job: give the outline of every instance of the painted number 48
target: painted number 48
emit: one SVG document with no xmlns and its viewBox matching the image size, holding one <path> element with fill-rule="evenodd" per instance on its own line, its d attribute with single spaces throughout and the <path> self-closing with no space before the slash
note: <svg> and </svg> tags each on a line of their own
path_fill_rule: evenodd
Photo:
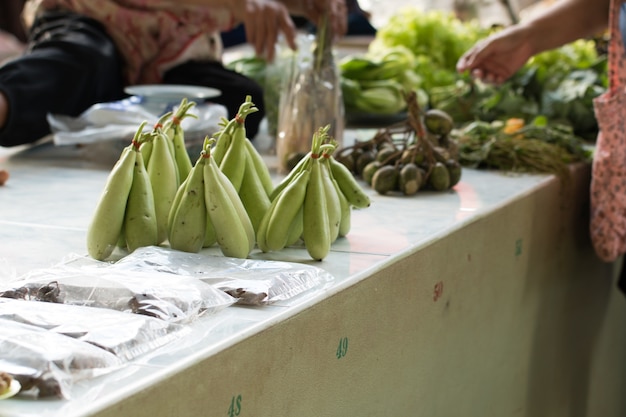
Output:
<svg viewBox="0 0 626 417">
<path fill-rule="evenodd" d="M 232 397 L 229 409 L 228 410 L 228 416 L 231 417 L 239 416 L 241 411 L 241 407 L 242 397 L 241 395 L 237 395 Z"/>
</svg>

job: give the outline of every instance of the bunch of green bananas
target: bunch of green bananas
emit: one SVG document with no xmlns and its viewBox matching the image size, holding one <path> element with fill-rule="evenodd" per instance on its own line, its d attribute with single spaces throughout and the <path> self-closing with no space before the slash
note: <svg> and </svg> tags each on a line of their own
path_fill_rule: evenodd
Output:
<svg viewBox="0 0 626 417">
<path fill-rule="evenodd" d="M 220 168 L 212 151 L 216 139 L 207 137 L 199 158 L 177 191 L 169 216 L 169 240 L 171 248 L 191 252 L 197 252 L 202 248 L 218 245 L 225 256 L 240 258 L 247 258 L 255 244 L 255 233 L 250 219 L 233 183 Z"/>
<path fill-rule="evenodd" d="M 245 120 L 248 115 L 258 110 L 251 101 L 251 97 L 247 96 L 245 100 L 241 105 L 236 116 L 230 120 L 222 120 L 222 129 L 217 135 L 217 140 L 213 153 L 214 159 L 222 171 L 230 180 L 240 197 L 256 231 L 262 218 L 270 205 L 270 200 L 269 196 L 273 190 L 274 186 L 269 169 L 259 153 L 246 135 Z"/>
<path fill-rule="evenodd" d="M 151 183 L 140 148 L 144 123 L 140 126 L 131 143 L 122 150 L 120 157 L 114 166 L 109 175 L 87 231 L 87 249 L 90 256 L 97 260 L 104 260 L 111 256 L 117 246 L 126 247 L 130 252 L 138 247 L 158 244 L 157 222 L 155 202 Z"/>
<path fill-rule="evenodd" d="M 342 164 L 334 160 L 332 153 L 336 146 L 329 141 L 328 132 L 330 125 L 319 129 L 313 136 L 311 151 L 303 157 L 284 179 L 278 184 L 271 195 L 271 203 L 260 224 L 256 237 L 256 243 L 263 252 L 277 251 L 294 244 L 302 239 L 309 255 L 315 260 L 321 260 L 326 257 L 333 242 L 339 237 L 345 236 L 350 230 L 352 207 L 363 208 L 370 206 L 370 200 L 353 176 Z"/>
<path fill-rule="evenodd" d="M 144 131 L 146 121 L 140 125 L 131 142 L 123 151 L 109 175 L 102 194 L 98 202 L 87 232 L 87 247 L 89 255 L 98 260 L 103 260 L 109 258 L 117 246 L 131 252 L 139 247 L 160 244 L 167 240 L 167 226 L 170 209 L 175 195 L 180 185 L 180 179 L 187 177 L 191 164 L 185 145 L 183 130 L 180 126 L 180 121 L 186 117 L 195 116 L 187 112 L 196 104 L 183 99 L 176 112 L 169 112 L 163 115 L 150 131 Z"/>
<path fill-rule="evenodd" d="M 176 193 L 183 179 L 187 177 L 191 168 L 191 161 L 185 145 L 184 131 L 180 124 L 185 117 L 196 117 L 188 111 L 194 106 L 196 102 L 188 102 L 186 98 L 181 101 L 176 111 L 166 113 L 157 121 L 152 131 L 144 134 L 151 140 L 143 140 L 140 148 L 152 186 L 155 202 L 158 232 L 158 244 L 166 242 L 168 238 L 167 226 L 169 213 Z"/>
</svg>

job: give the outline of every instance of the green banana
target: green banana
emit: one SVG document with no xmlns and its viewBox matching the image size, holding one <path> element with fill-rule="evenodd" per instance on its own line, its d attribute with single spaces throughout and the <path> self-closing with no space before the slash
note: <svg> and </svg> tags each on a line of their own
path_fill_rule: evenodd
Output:
<svg viewBox="0 0 626 417">
<path fill-rule="evenodd" d="M 157 244 L 157 231 L 156 212 L 153 192 L 148 174 L 144 163 L 142 154 L 139 149 L 133 146 L 133 151 L 136 155 L 134 166 L 133 181 L 128 197 L 127 204 L 125 212 L 123 229 L 125 236 L 126 247 L 129 252 L 133 252 L 137 248 L 155 245 Z"/>
<path fill-rule="evenodd" d="M 286 243 L 286 247 L 296 244 L 302 238 L 303 226 L 303 207 L 301 206 L 291 224 L 289 227 L 289 235 Z"/>
<path fill-rule="evenodd" d="M 270 251 L 269 247 L 267 246 L 267 242 L 266 238 L 267 234 L 267 228 L 268 224 L 276 205 L 277 199 L 271 202 L 269 207 L 261 221 L 256 232 L 255 240 L 258 247 L 261 251 L 265 253 Z"/>
<path fill-rule="evenodd" d="M 144 163 L 144 164 L 147 168 L 152 151 L 153 147 L 153 141 L 151 136 L 150 138 L 147 134 L 144 141 L 142 141 L 139 149 L 142 154 L 142 159 Z"/>
<path fill-rule="evenodd" d="M 282 191 L 301 171 L 309 168 L 310 160 L 312 156 L 312 152 L 309 152 L 304 156 L 284 178 L 278 183 L 270 195 L 270 200 L 274 200 Z"/>
<path fill-rule="evenodd" d="M 167 226 L 168 234 L 172 227 L 172 223 L 177 210 L 181 200 L 185 192 L 185 188 L 186 184 L 189 179 L 189 175 L 181 184 L 178 188 L 175 195 L 171 205 L 170 210 L 168 214 L 168 221 Z"/>
<path fill-rule="evenodd" d="M 247 236 L 249 247 L 248 251 L 251 252 L 255 245 L 256 238 L 255 233 L 255 229 L 243 203 L 237 191 L 231 183 L 225 175 L 219 175 L 218 178 L 223 182 L 223 186 L 233 204 L 234 209 L 235 209 Z"/>
<path fill-rule="evenodd" d="M 345 196 L 341 190 L 336 180 L 332 178 L 333 185 L 338 195 L 340 204 L 341 218 L 338 233 L 338 237 L 345 237 L 349 232 L 351 228 L 351 208 L 350 204 Z"/>
<path fill-rule="evenodd" d="M 245 170 L 245 160 L 246 150 L 244 141 L 246 140 L 245 135 L 245 131 L 241 130 L 244 128 L 237 128 L 233 133 L 231 143 L 224 156 L 219 166 L 221 170 L 231 182 L 237 191 L 238 193 L 241 186 Z"/>
<path fill-rule="evenodd" d="M 126 236 L 124 228 L 124 226 L 122 223 L 122 229 L 121 229 L 117 244 L 116 243 L 116 247 L 121 248 L 119 249 L 127 250 Z"/>
<path fill-rule="evenodd" d="M 147 168 L 154 195 L 157 220 L 158 236 L 158 244 L 167 240 L 167 230 L 169 213 L 176 193 L 179 187 L 178 172 L 171 152 L 169 149 L 169 138 L 160 130 L 155 133 L 153 148 Z"/>
<path fill-rule="evenodd" d="M 238 194 L 252 222 L 255 231 L 257 230 L 260 223 L 271 203 L 269 197 L 264 188 L 259 174 L 254 165 L 251 155 L 247 151 L 244 155 L 244 174 Z"/>
<path fill-rule="evenodd" d="M 305 195 L 303 207 L 303 230 L 302 237 L 308 253 L 315 260 L 321 261 L 326 257 L 330 250 L 331 243 L 329 217 L 328 219 L 326 198 L 322 176 L 321 164 L 318 157 L 311 160 L 310 176 Z"/>
<path fill-rule="evenodd" d="M 300 172 L 283 190 L 276 198 L 276 203 L 267 227 L 265 239 L 267 246 L 270 250 L 277 251 L 282 249 L 286 246 L 290 236 L 290 227 L 296 217 L 298 212 L 303 205 L 307 191 L 307 187 L 311 175 L 311 171 L 307 169 Z"/>
<path fill-rule="evenodd" d="M 340 199 L 333 183 L 332 175 L 330 171 L 329 160 L 330 156 L 322 156 L 319 163 L 325 196 L 326 204 L 326 211 L 328 215 L 329 223 L 329 235 L 331 243 L 335 241 L 339 235 L 339 230 L 342 216 Z"/>
<path fill-rule="evenodd" d="M 336 180 L 339 187 L 346 198 L 351 205 L 357 208 L 366 208 L 370 206 L 370 198 L 359 184 L 347 167 L 333 157 L 331 156 L 329 160 L 332 176 Z"/>
<path fill-rule="evenodd" d="M 172 220 L 168 235 L 170 248 L 187 252 L 196 253 L 200 251 L 205 242 L 207 215 L 205 199 L 204 172 L 205 159 L 202 154 L 196 163 L 192 168 L 185 182 L 184 191 L 176 208 Z"/>
<path fill-rule="evenodd" d="M 133 180 L 134 168 L 137 153 L 131 148 L 135 145 L 131 144 L 123 150 L 118 160 L 110 172 L 88 228 L 86 237 L 88 254 L 96 260 L 104 260 L 110 256 L 118 243 L 123 226 L 127 202 Z"/>
<path fill-rule="evenodd" d="M 192 163 L 187 150 L 185 142 L 185 135 L 184 130 L 181 125 L 182 120 L 187 117 L 198 118 L 195 114 L 189 113 L 189 110 L 197 104 L 192 101 L 188 103 L 187 98 L 183 98 L 177 110 L 166 124 L 164 130 L 172 142 L 174 151 L 174 157 L 178 171 L 181 180 L 187 177 L 192 168 Z"/>
<path fill-rule="evenodd" d="M 263 188 L 269 197 L 274 189 L 273 181 L 268 167 L 261 155 L 249 139 L 245 141 L 248 154 L 251 158 L 255 169 L 261 181 Z"/>
<path fill-rule="evenodd" d="M 242 163 L 248 150 L 246 143 L 248 140 L 246 135 L 245 122 L 246 117 L 251 113 L 258 111 L 258 110 L 251 101 L 251 96 L 247 96 L 245 102 L 241 104 L 237 114 L 224 128 L 222 132 L 230 134 L 232 139 L 219 164 L 220 168 L 233 184 L 238 193 L 239 191 L 244 173 L 244 167 Z"/>
<path fill-rule="evenodd" d="M 178 178 L 182 180 L 188 176 L 192 168 L 191 160 L 187 151 L 184 138 L 184 134 L 179 125 L 174 136 L 175 160 L 179 175 L 178 174 Z"/>
<path fill-rule="evenodd" d="M 155 134 L 161 133 L 164 134 L 167 139 L 166 143 L 172 159 L 175 160 L 175 149 L 173 139 L 172 132 L 168 132 L 168 121 L 172 117 L 173 113 L 172 112 L 168 112 L 160 118 L 160 120 L 155 124 L 154 131 Z M 178 173 L 178 169 L 176 172 Z"/>
<path fill-rule="evenodd" d="M 254 246 L 255 241 L 253 226 L 233 185 L 210 156 L 204 166 L 205 196 L 207 210 L 209 214 L 211 222 L 215 228 L 217 242 L 222 252 L 226 256 L 238 258 L 247 258 Z"/>
<path fill-rule="evenodd" d="M 145 132 L 141 135 L 141 142 L 142 146 L 145 144 L 151 144 L 147 146 L 144 152 L 144 165 L 148 166 L 154 144 L 154 139 L 160 132 L 165 133 L 164 129 L 167 123 L 168 123 L 168 119 L 172 116 L 172 112 L 168 112 L 163 114 L 154 125 L 151 131 Z M 170 142 L 168 148 L 173 156 L 173 146 Z"/>
<path fill-rule="evenodd" d="M 211 247 L 217 243 L 217 237 L 215 228 L 210 218 L 208 211 L 206 213 L 206 219 L 205 238 L 203 244 L 203 248 Z M 206 202 L 206 196 L 205 198 L 205 204 Z"/>
<path fill-rule="evenodd" d="M 216 244 L 217 242 L 216 232 L 207 210 L 205 215 L 206 221 L 205 236 L 203 246 L 205 248 L 210 247 Z M 210 150 L 210 142 L 207 136 L 205 140 L 204 151 L 200 154 L 207 157 L 207 152 L 206 148 Z M 206 208 L 206 195 L 205 197 L 205 210 Z M 204 161 L 205 164 L 208 161 Z"/>
<path fill-rule="evenodd" d="M 211 152 L 211 156 L 216 162 L 219 166 L 226 152 L 230 146 L 232 141 L 232 137 L 230 133 L 226 128 L 230 122 L 226 119 L 222 118 L 221 122 L 222 128 L 216 135 L 217 137 L 216 141 Z"/>
</svg>

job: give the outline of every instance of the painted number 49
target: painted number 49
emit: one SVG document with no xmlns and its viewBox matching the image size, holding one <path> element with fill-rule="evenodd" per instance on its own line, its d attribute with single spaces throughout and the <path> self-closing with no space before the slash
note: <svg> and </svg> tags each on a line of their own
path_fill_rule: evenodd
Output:
<svg viewBox="0 0 626 417">
<path fill-rule="evenodd" d="M 336 354 L 337 359 L 340 359 L 346 356 L 348 348 L 348 337 L 344 337 L 340 339 L 337 349 Z"/>
</svg>

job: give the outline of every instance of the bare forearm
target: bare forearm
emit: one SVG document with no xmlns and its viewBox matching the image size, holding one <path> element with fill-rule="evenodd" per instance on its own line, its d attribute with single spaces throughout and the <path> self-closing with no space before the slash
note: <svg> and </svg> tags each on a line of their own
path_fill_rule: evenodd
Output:
<svg viewBox="0 0 626 417">
<path fill-rule="evenodd" d="M 610 0 L 560 0 L 551 7 L 519 24 L 519 30 L 526 31 L 529 35 L 529 41 L 533 54 L 538 53 L 561 46 L 572 41 L 597 34 L 607 28 Z"/>
</svg>

